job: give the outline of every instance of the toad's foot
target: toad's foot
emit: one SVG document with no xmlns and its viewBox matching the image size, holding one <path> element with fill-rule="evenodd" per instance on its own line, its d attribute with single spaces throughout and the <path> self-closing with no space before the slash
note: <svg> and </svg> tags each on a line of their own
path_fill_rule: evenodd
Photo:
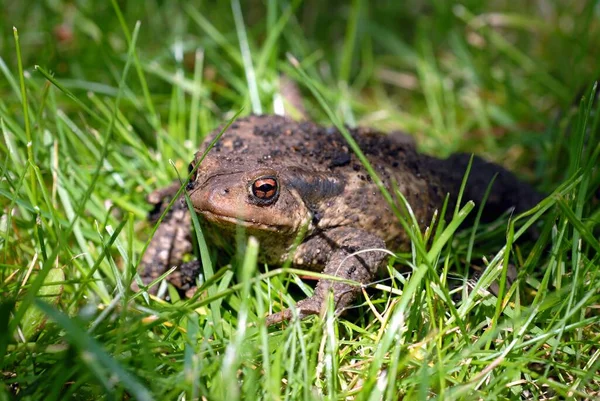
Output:
<svg viewBox="0 0 600 401">
<path fill-rule="evenodd" d="M 323 300 L 314 297 L 310 297 L 305 299 L 298 302 L 295 307 L 297 316 L 302 319 L 311 315 L 320 314 L 322 308 Z M 268 326 L 291 320 L 294 316 L 292 309 L 285 309 L 285 310 L 272 314 L 268 315 L 265 320 L 265 324 Z"/>
<path fill-rule="evenodd" d="M 382 239 L 363 230 L 347 227 L 339 227 L 321 233 L 309 239 L 300 245 L 294 257 L 294 262 L 299 264 L 320 265 L 326 265 L 322 273 L 341 279 L 337 280 L 323 279 L 319 280 L 313 296 L 298 302 L 296 306 L 297 314 L 301 319 L 310 315 L 322 313 L 325 302 L 331 291 L 336 313 L 341 313 L 346 307 L 352 303 L 360 291 L 361 285 L 365 285 L 370 282 L 387 255 L 382 249 L 385 245 Z M 267 316 L 265 324 L 270 325 L 291 319 L 294 315 L 290 309 Z M 303 263 L 298 263 L 299 259 Z"/>
</svg>

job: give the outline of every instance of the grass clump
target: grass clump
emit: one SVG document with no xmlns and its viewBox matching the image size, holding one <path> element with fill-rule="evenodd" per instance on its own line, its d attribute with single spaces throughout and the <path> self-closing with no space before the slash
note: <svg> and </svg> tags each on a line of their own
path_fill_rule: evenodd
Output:
<svg viewBox="0 0 600 401">
<path fill-rule="evenodd" d="M 495 1 L 383 3 L 376 7 L 360 0 L 343 5 L 323 2 L 233 2 L 199 6 L 181 2 L 43 2 L 7 5 L 1 21 L 19 29 L 0 36 L 0 206 L 0 399 L 374 399 L 586 399 L 600 396 L 599 233 L 599 115 L 592 83 L 597 77 L 598 35 L 597 3 L 570 5 Z M 413 267 L 408 277 L 390 267 L 390 279 L 373 285 L 380 291 L 365 291 L 365 302 L 340 319 L 329 315 L 268 329 L 259 323 L 274 305 L 294 303 L 287 293 L 291 283 L 310 293 L 297 269 L 256 266 L 257 245 L 248 238 L 237 255 L 223 262 L 211 248 L 204 251 L 215 264 L 207 266 L 196 298 L 166 302 L 130 290 L 140 255 L 153 228 L 146 221 L 145 195 L 183 175 L 203 136 L 238 113 L 281 110 L 280 75 L 299 83 L 310 118 L 325 124 L 371 125 L 386 131 L 400 129 L 415 134 L 422 150 L 442 157 L 456 151 L 477 152 L 508 167 L 550 195 L 534 209 L 523 216 L 510 216 L 472 230 L 455 230 L 471 203 L 435 231 L 416 234 L 412 253 L 400 254 L 389 263 Z M 472 291 L 450 290 L 447 279 L 473 265 L 487 269 Z M 505 279 L 509 265 L 518 267 L 518 279 L 511 285 Z M 495 281 L 501 283 L 498 298 L 486 290 Z M 540 233 L 535 239 L 526 238 L 528 225 Z M 291 54 L 300 65 L 287 61 Z"/>
</svg>

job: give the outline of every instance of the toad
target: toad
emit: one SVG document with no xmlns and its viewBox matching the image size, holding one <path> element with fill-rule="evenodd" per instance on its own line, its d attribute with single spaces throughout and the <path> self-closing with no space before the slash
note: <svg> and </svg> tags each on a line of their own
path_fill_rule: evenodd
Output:
<svg viewBox="0 0 600 401">
<path fill-rule="evenodd" d="M 349 280 L 365 285 L 372 281 L 389 256 L 381 249 L 406 249 L 410 244 L 409 237 L 400 224 L 392 207 L 338 130 L 307 122 L 297 122 L 285 117 L 252 115 L 235 121 L 208 152 L 191 178 L 186 189 L 208 240 L 218 247 L 233 243 L 241 226 L 246 234 L 257 238 L 260 244 L 259 261 L 279 266 L 289 259 L 294 266 L 347 280 L 320 279 L 312 296 L 297 303 L 296 310 L 301 318 L 320 312 L 328 293 L 332 292 L 336 311 L 340 311 L 352 303 L 360 292 L 360 286 L 350 284 Z M 349 129 L 349 131 L 394 199 L 398 203 L 396 191 L 400 191 L 409 203 L 421 229 L 425 229 L 432 221 L 435 211 L 440 211 L 448 194 L 448 210 L 453 210 L 471 155 L 457 154 L 443 160 L 418 153 L 409 137 L 401 134 L 385 135 L 368 128 Z M 511 208 L 519 214 L 536 205 L 543 197 L 531 187 L 518 180 L 513 174 L 499 166 L 474 157 L 463 199 L 481 202 L 492 178 L 496 176 L 483 211 L 483 220 L 492 220 Z M 183 255 L 192 251 L 190 213 L 183 201 L 176 201 L 154 236 L 141 262 L 141 278 L 146 285 L 172 266 L 181 264 Z M 169 279 L 179 290 L 186 291 L 193 289 L 199 263 L 185 263 Z M 180 186 L 174 183 L 170 188 L 152 193 L 149 200 L 156 205 L 155 212 L 160 212 Z M 215 130 L 204 142 L 190 166 L 192 172 L 219 130 Z M 290 309 L 267 316 L 266 323 L 271 324 L 292 318 Z"/>
</svg>

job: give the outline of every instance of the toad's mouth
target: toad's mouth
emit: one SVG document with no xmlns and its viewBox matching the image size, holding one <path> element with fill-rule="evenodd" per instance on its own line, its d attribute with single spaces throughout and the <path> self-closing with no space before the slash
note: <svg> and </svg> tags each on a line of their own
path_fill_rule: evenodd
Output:
<svg viewBox="0 0 600 401">
<path fill-rule="evenodd" d="M 244 219 L 240 217 L 235 217 L 216 213 L 206 210 L 202 210 L 195 208 L 196 213 L 201 215 L 208 221 L 220 227 L 227 228 L 243 227 L 252 231 L 262 232 L 260 231 L 280 232 L 287 231 L 285 226 L 281 225 L 264 223 L 253 219 Z"/>
</svg>

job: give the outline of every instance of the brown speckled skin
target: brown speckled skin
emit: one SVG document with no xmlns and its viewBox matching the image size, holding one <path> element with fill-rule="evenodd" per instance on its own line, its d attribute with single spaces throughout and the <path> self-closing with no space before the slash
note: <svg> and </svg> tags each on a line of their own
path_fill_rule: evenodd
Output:
<svg viewBox="0 0 600 401">
<path fill-rule="evenodd" d="M 195 210 L 202 216 L 207 235 L 217 246 L 235 242 L 236 231 L 242 226 L 248 235 L 255 235 L 261 244 L 260 260 L 272 264 L 281 264 L 290 256 L 297 266 L 365 284 L 371 281 L 386 259 L 386 254 L 380 251 L 369 251 L 348 257 L 357 251 L 381 248 L 396 250 L 409 246 L 409 239 L 373 181 L 338 131 L 308 122 L 298 122 L 279 116 L 252 116 L 235 121 L 204 159 L 188 189 Z M 450 192 L 449 210 L 453 210 L 453 200 L 458 191 L 469 160 L 469 155 L 457 155 L 441 160 L 417 153 L 411 141 L 401 134 L 387 136 L 369 129 L 362 128 L 350 131 L 390 193 L 397 187 L 407 199 L 422 229 L 431 222 L 434 212 L 442 207 L 446 194 Z M 500 167 L 475 157 L 464 199 L 479 202 L 493 176 L 498 174 L 484 213 L 484 218 L 492 219 L 513 206 L 518 213 L 534 206 L 542 198 L 537 192 Z M 337 281 L 320 280 L 313 296 L 298 303 L 297 308 L 301 317 L 319 312 L 329 289 L 333 290 L 336 309 L 341 310 L 352 302 L 361 288 Z M 252 196 L 250 188 L 256 178 L 273 177 L 279 182 L 279 193 L 276 201 L 268 205 L 261 204 Z M 143 280 L 149 282 L 147 276 L 155 277 L 170 266 L 180 263 L 180 255 L 171 252 L 167 264 L 162 256 L 153 263 L 147 253 L 143 261 Z M 173 230 L 182 239 L 180 230 L 185 230 L 189 238 L 189 224 L 181 228 L 183 206 L 177 206 L 173 224 L 166 220 L 162 224 L 179 226 Z M 149 249 L 153 255 L 165 255 L 165 251 L 156 250 L 172 240 L 159 239 L 157 231 Z M 291 318 L 290 310 L 267 316 L 267 324 Z M 303 226 L 307 231 L 293 256 L 288 253 Z M 194 161 L 195 165 L 218 130 L 204 142 Z"/>
</svg>

